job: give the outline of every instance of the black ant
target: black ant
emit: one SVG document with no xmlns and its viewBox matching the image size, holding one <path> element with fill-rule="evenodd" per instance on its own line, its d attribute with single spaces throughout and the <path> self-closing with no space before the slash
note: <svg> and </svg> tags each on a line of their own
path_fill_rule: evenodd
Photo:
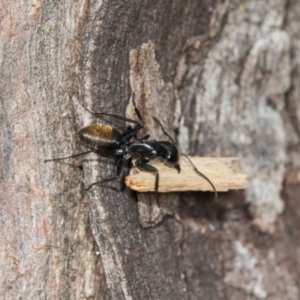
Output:
<svg viewBox="0 0 300 300">
<path fill-rule="evenodd" d="M 110 125 L 102 124 L 93 124 L 81 129 L 78 133 L 80 139 L 90 150 L 85 152 L 66 157 L 46 160 L 45 162 L 61 160 L 81 156 L 93 152 L 106 157 L 113 157 L 118 159 L 117 166 L 117 172 L 116 176 L 107 178 L 92 184 L 85 190 L 89 190 L 92 186 L 118 179 L 121 174 L 124 162 L 130 160 L 134 157 L 137 158 L 135 162 L 135 166 L 142 171 L 150 172 L 155 174 L 155 187 L 156 201 L 158 199 L 159 171 L 154 167 L 148 163 L 155 158 L 161 158 L 167 166 L 175 168 L 180 173 L 179 157 L 179 152 L 172 139 L 164 129 L 160 121 L 154 117 L 153 118 L 161 127 L 165 135 L 169 137 L 172 143 L 167 141 L 148 140 L 150 136 L 149 134 L 140 139 L 135 139 L 134 141 L 130 141 L 144 126 L 140 113 L 133 100 L 136 115 L 138 116 L 139 121 L 134 120 L 113 114 L 89 112 L 97 117 L 106 116 L 129 122 L 136 125 L 134 127 L 122 133 Z M 214 185 L 205 175 L 200 172 L 186 154 L 180 153 L 187 158 L 197 173 L 209 182 L 213 189 L 217 198 L 217 192 Z"/>
</svg>

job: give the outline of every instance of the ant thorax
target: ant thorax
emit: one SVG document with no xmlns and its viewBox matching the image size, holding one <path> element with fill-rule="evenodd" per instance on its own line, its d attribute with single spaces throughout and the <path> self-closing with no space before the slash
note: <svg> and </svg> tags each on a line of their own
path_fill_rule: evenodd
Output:
<svg viewBox="0 0 300 300">
<path fill-rule="evenodd" d="M 128 145 L 122 145 L 118 150 L 117 148 L 115 152 L 117 156 L 122 156 L 124 160 L 128 160 L 128 159 L 132 158 L 132 154 L 129 154 L 128 152 L 129 148 Z"/>
<path fill-rule="evenodd" d="M 123 156 L 124 152 L 123 149 L 116 149 L 116 155 L 121 156 Z"/>
</svg>

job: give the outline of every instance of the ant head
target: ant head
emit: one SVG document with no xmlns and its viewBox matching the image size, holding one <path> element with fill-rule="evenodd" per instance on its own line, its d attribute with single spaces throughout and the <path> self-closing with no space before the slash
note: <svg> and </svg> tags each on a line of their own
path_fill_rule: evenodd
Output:
<svg viewBox="0 0 300 300">
<path fill-rule="evenodd" d="M 179 156 L 178 149 L 172 143 L 165 141 L 161 141 L 160 140 L 159 145 L 164 148 L 164 150 L 161 154 L 161 155 L 163 158 L 165 164 L 171 167 L 176 168 L 180 173 L 180 168 L 178 163 L 179 161 Z"/>
</svg>

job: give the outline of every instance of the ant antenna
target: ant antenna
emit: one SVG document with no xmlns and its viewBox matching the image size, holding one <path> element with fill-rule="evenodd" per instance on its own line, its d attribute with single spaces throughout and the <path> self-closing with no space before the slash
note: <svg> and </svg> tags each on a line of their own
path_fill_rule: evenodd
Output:
<svg viewBox="0 0 300 300">
<path fill-rule="evenodd" d="M 163 131 L 164 134 L 168 137 L 169 137 L 169 138 L 174 146 L 174 141 L 171 137 L 165 130 L 162 124 L 156 117 L 152 117 L 161 127 Z"/>
<path fill-rule="evenodd" d="M 209 182 L 209 183 L 213 189 L 215 194 L 215 198 L 217 198 L 217 191 L 214 185 L 210 180 L 209 178 L 199 171 L 192 161 L 191 160 L 186 154 L 182 153 L 179 153 L 184 156 L 185 156 L 193 167 L 196 172 L 201 176 L 208 182 Z"/>
<path fill-rule="evenodd" d="M 191 160 L 186 154 L 182 153 L 179 153 L 183 156 L 185 156 L 193 167 L 195 171 L 209 183 L 213 189 L 215 194 L 215 198 L 217 198 L 217 191 L 214 185 L 210 180 L 209 178 L 204 175 L 204 174 L 200 172 Z M 174 142 L 170 135 L 166 132 L 163 126 L 159 120 L 155 117 L 152 117 L 161 127 L 163 131 L 163 132 L 172 142 L 174 146 Z"/>
</svg>

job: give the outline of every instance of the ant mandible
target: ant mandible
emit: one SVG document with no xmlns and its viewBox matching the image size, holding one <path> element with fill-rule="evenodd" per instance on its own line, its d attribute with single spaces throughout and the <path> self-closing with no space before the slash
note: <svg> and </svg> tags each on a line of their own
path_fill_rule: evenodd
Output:
<svg viewBox="0 0 300 300">
<path fill-rule="evenodd" d="M 118 179 L 121 175 L 124 162 L 136 157 L 135 165 L 138 169 L 155 174 L 155 187 L 156 201 L 158 202 L 159 171 L 154 167 L 148 163 L 155 158 L 161 158 L 166 165 L 176 169 L 180 173 L 179 157 L 179 152 L 172 139 L 164 129 L 161 123 L 156 117 L 152 118 L 159 124 L 162 129 L 164 134 L 169 137 L 172 142 L 165 141 L 149 140 L 149 134 L 140 139 L 130 140 L 145 126 L 139 111 L 136 106 L 135 102 L 133 101 L 135 112 L 138 117 L 139 121 L 134 120 L 114 114 L 89 112 L 97 117 L 101 117 L 106 116 L 136 124 L 133 128 L 121 133 L 112 126 L 104 124 L 93 124 L 81 129 L 78 133 L 80 140 L 91 150 L 70 156 L 45 160 L 45 162 L 62 160 L 76 157 L 88 154 L 94 152 L 101 156 L 117 158 L 117 172 L 116 176 L 107 178 L 92 184 L 85 190 L 88 190 L 95 185 L 112 181 Z M 209 182 L 213 189 L 217 198 L 217 192 L 214 185 L 207 177 L 198 170 L 187 155 L 180 153 L 187 158 L 197 173 Z"/>
</svg>

